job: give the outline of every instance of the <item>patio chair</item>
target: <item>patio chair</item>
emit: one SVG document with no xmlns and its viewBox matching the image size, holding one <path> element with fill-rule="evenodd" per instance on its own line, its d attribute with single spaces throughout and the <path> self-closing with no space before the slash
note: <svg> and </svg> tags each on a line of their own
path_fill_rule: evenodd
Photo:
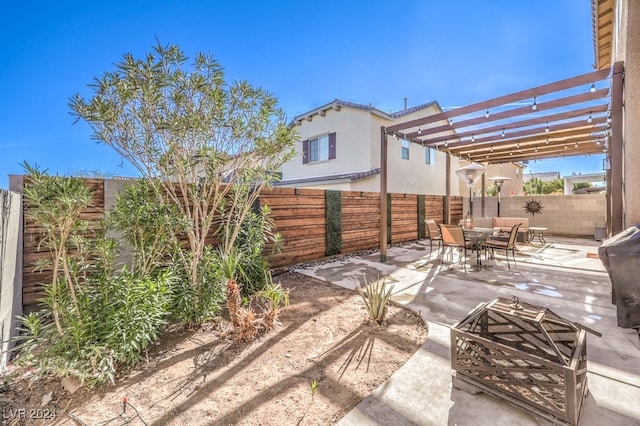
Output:
<svg viewBox="0 0 640 426">
<path fill-rule="evenodd" d="M 441 259 L 442 261 L 447 247 L 449 247 L 449 253 L 451 254 L 451 258 L 453 261 L 453 254 L 451 250 L 456 249 L 459 253 L 458 263 L 463 262 L 465 271 L 466 273 L 466 265 L 467 249 L 474 249 L 474 242 L 470 241 L 465 241 L 463 229 L 461 225 L 449 225 L 439 224 L 440 232 L 442 240 L 443 248 L 441 255 Z"/>
<path fill-rule="evenodd" d="M 438 243 L 438 249 L 442 248 L 441 247 L 442 237 L 438 226 L 434 219 L 426 219 L 425 221 L 428 237 L 430 241 L 430 247 L 431 253 L 433 249 L 433 245 L 434 241 Z"/>
<path fill-rule="evenodd" d="M 519 224 L 512 226 L 508 240 L 500 240 L 492 238 L 487 239 L 482 245 L 482 247 L 485 251 L 485 259 L 487 251 L 491 250 L 491 258 L 494 259 L 495 252 L 494 254 L 495 249 L 501 250 L 505 250 L 505 256 L 507 260 L 508 268 L 510 269 L 509 257 L 508 255 L 509 251 L 511 251 L 514 263 L 514 266 L 517 266 L 515 256 L 515 252 L 517 249 L 516 244 L 516 240 L 518 233 Z"/>
</svg>

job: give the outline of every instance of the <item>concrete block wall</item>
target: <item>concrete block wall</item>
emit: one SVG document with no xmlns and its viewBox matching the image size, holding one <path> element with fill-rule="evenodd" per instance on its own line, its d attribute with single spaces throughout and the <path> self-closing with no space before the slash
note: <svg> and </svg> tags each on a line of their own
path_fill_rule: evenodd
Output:
<svg viewBox="0 0 640 426">
<path fill-rule="evenodd" d="M 605 228 L 605 206 L 606 198 L 604 194 L 583 194 L 579 195 L 554 195 L 502 196 L 500 202 L 500 217 L 528 217 L 530 226 L 548 228 L 547 234 L 570 236 L 594 237 L 596 228 Z M 525 202 L 534 199 L 542 202 L 543 209 L 541 213 L 532 216 L 524 211 Z M 497 215 L 497 197 L 485 197 L 485 217 L 493 217 Z M 474 218 L 481 217 L 481 197 L 474 197 L 473 204 Z M 464 212 L 469 211 L 469 200 L 466 196 L 464 203 Z"/>
<path fill-rule="evenodd" d="M 0 190 L 0 334 L 0 372 L 4 370 L 10 357 L 10 351 L 14 346 L 13 338 L 17 335 L 19 323 L 17 318 L 22 315 L 22 265 L 21 206 L 22 200 L 20 194 L 12 191 Z"/>
</svg>

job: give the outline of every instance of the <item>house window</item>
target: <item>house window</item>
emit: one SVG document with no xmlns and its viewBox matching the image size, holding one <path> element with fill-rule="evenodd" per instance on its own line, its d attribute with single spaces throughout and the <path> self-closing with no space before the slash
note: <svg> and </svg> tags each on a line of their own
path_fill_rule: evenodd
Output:
<svg viewBox="0 0 640 426">
<path fill-rule="evenodd" d="M 303 164 L 325 161 L 337 158 L 336 157 L 336 133 L 330 133 L 303 141 Z"/>
<path fill-rule="evenodd" d="M 402 159 L 407 160 L 409 160 L 409 141 L 403 140 L 402 141 L 402 152 L 401 150 Z"/>
<path fill-rule="evenodd" d="M 313 162 L 324 161 L 329 159 L 329 140 L 328 135 L 324 135 L 314 139 L 309 139 L 309 162 Z"/>
<path fill-rule="evenodd" d="M 425 147 L 425 164 L 430 165 L 434 165 L 435 163 L 435 150 L 429 147 Z"/>
</svg>

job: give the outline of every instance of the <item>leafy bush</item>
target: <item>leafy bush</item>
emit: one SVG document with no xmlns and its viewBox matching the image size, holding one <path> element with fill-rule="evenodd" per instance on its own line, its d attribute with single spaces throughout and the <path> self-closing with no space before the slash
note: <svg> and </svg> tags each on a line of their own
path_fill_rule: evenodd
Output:
<svg viewBox="0 0 640 426">
<path fill-rule="evenodd" d="M 156 194 L 162 193 L 153 181 L 139 180 L 125 187 L 118 197 L 114 208 L 108 213 L 107 226 L 120 232 L 133 252 L 132 270 L 143 275 L 150 274 L 166 262 L 168 255 L 177 245 L 175 235 L 187 227 L 185 219 L 174 205 L 167 202 Z"/>
<path fill-rule="evenodd" d="M 207 245 L 198 264 L 199 274 L 202 283 L 197 289 L 190 284 L 189 276 L 184 269 L 184 262 L 174 260 L 171 264 L 171 269 L 176 277 L 174 296 L 171 311 L 175 319 L 191 325 L 199 325 L 215 316 L 220 312 L 225 300 L 226 281 L 219 263 L 219 252 Z M 173 256 L 190 256 L 186 251 L 179 251 Z"/>
<path fill-rule="evenodd" d="M 259 211 L 250 212 L 241 225 L 234 247 L 239 254 L 240 258 L 238 262 L 237 272 L 238 278 L 242 283 L 242 291 L 245 296 L 249 296 L 258 292 L 269 282 L 270 266 L 268 255 L 265 251 L 269 244 L 273 245 L 271 253 L 277 252 L 280 247 L 282 240 L 281 235 L 273 232 L 274 225 L 273 220 L 270 216 L 270 210 L 268 206 L 262 206 Z"/>
<path fill-rule="evenodd" d="M 168 273 L 159 274 L 156 278 L 143 278 L 123 268 L 121 274 L 101 283 L 96 281 L 77 297 L 82 309 L 80 316 L 66 310 L 74 307 L 66 286 L 58 286 L 53 294 L 51 283 L 46 286 L 47 296 L 44 300 L 44 309 L 37 313 L 32 313 L 22 319 L 22 334 L 19 347 L 21 351 L 18 360 L 21 364 L 39 367 L 41 373 L 50 373 L 60 376 L 73 376 L 90 385 L 104 382 L 108 380 L 113 381 L 119 365 L 132 364 L 139 359 L 141 352 L 151 343 L 157 340 L 161 328 L 166 322 L 170 311 L 172 276 Z M 54 324 L 49 319 L 52 313 L 51 305 L 53 297 L 57 298 L 61 313 L 60 321 L 64 334 L 58 334 Z"/>
</svg>

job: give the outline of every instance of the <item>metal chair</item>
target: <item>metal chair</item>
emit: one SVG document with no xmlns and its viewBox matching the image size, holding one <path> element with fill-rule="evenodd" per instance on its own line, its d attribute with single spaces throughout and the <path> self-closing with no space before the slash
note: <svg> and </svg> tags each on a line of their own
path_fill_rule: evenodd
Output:
<svg viewBox="0 0 640 426">
<path fill-rule="evenodd" d="M 510 269 L 509 257 L 508 256 L 509 251 L 511 251 L 514 263 L 514 267 L 518 265 L 516 263 L 515 252 L 517 249 L 516 244 L 516 240 L 518 232 L 518 229 L 521 224 L 518 224 L 513 226 L 510 232 L 508 240 L 499 240 L 491 238 L 487 239 L 482 245 L 482 247 L 485 251 L 485 258 L 488 250 L 492 251 L 491 252 L 491 258 L 494 259 L 494 249 L 505 250 L 505 256 L 507 260 L 508 268 Z"/>
<path fill-rule="evenodd" d="M 438 224 L 432 219 L 426 219 L 425 222 L 427 230 L 427 234 L 430 241 L 430 247 L 431 253 L 433 250 L 433 243 L 435 240 L 438 244 L 438 249 L 441 249 L 442 238 Z"/>
<path fill-rule="evenodd" d="M 439 224 L 440 232 L 442 239 L 443 249 L 441 255 L 441 260 L 443 260 L 445 250 L 448 246 L 451 255 L 451 259 L 453 262 L 453 253 L 450 251 L 455 248 L 459 253 L 458 263 L 463 262 L 465 273 L 466 271 L 466 265 L 467 249 L 474 249 L 474 242 L 470 241 L 465 241 L 463 229 L 461 225 L 449 225 Z"/>
</svg>

